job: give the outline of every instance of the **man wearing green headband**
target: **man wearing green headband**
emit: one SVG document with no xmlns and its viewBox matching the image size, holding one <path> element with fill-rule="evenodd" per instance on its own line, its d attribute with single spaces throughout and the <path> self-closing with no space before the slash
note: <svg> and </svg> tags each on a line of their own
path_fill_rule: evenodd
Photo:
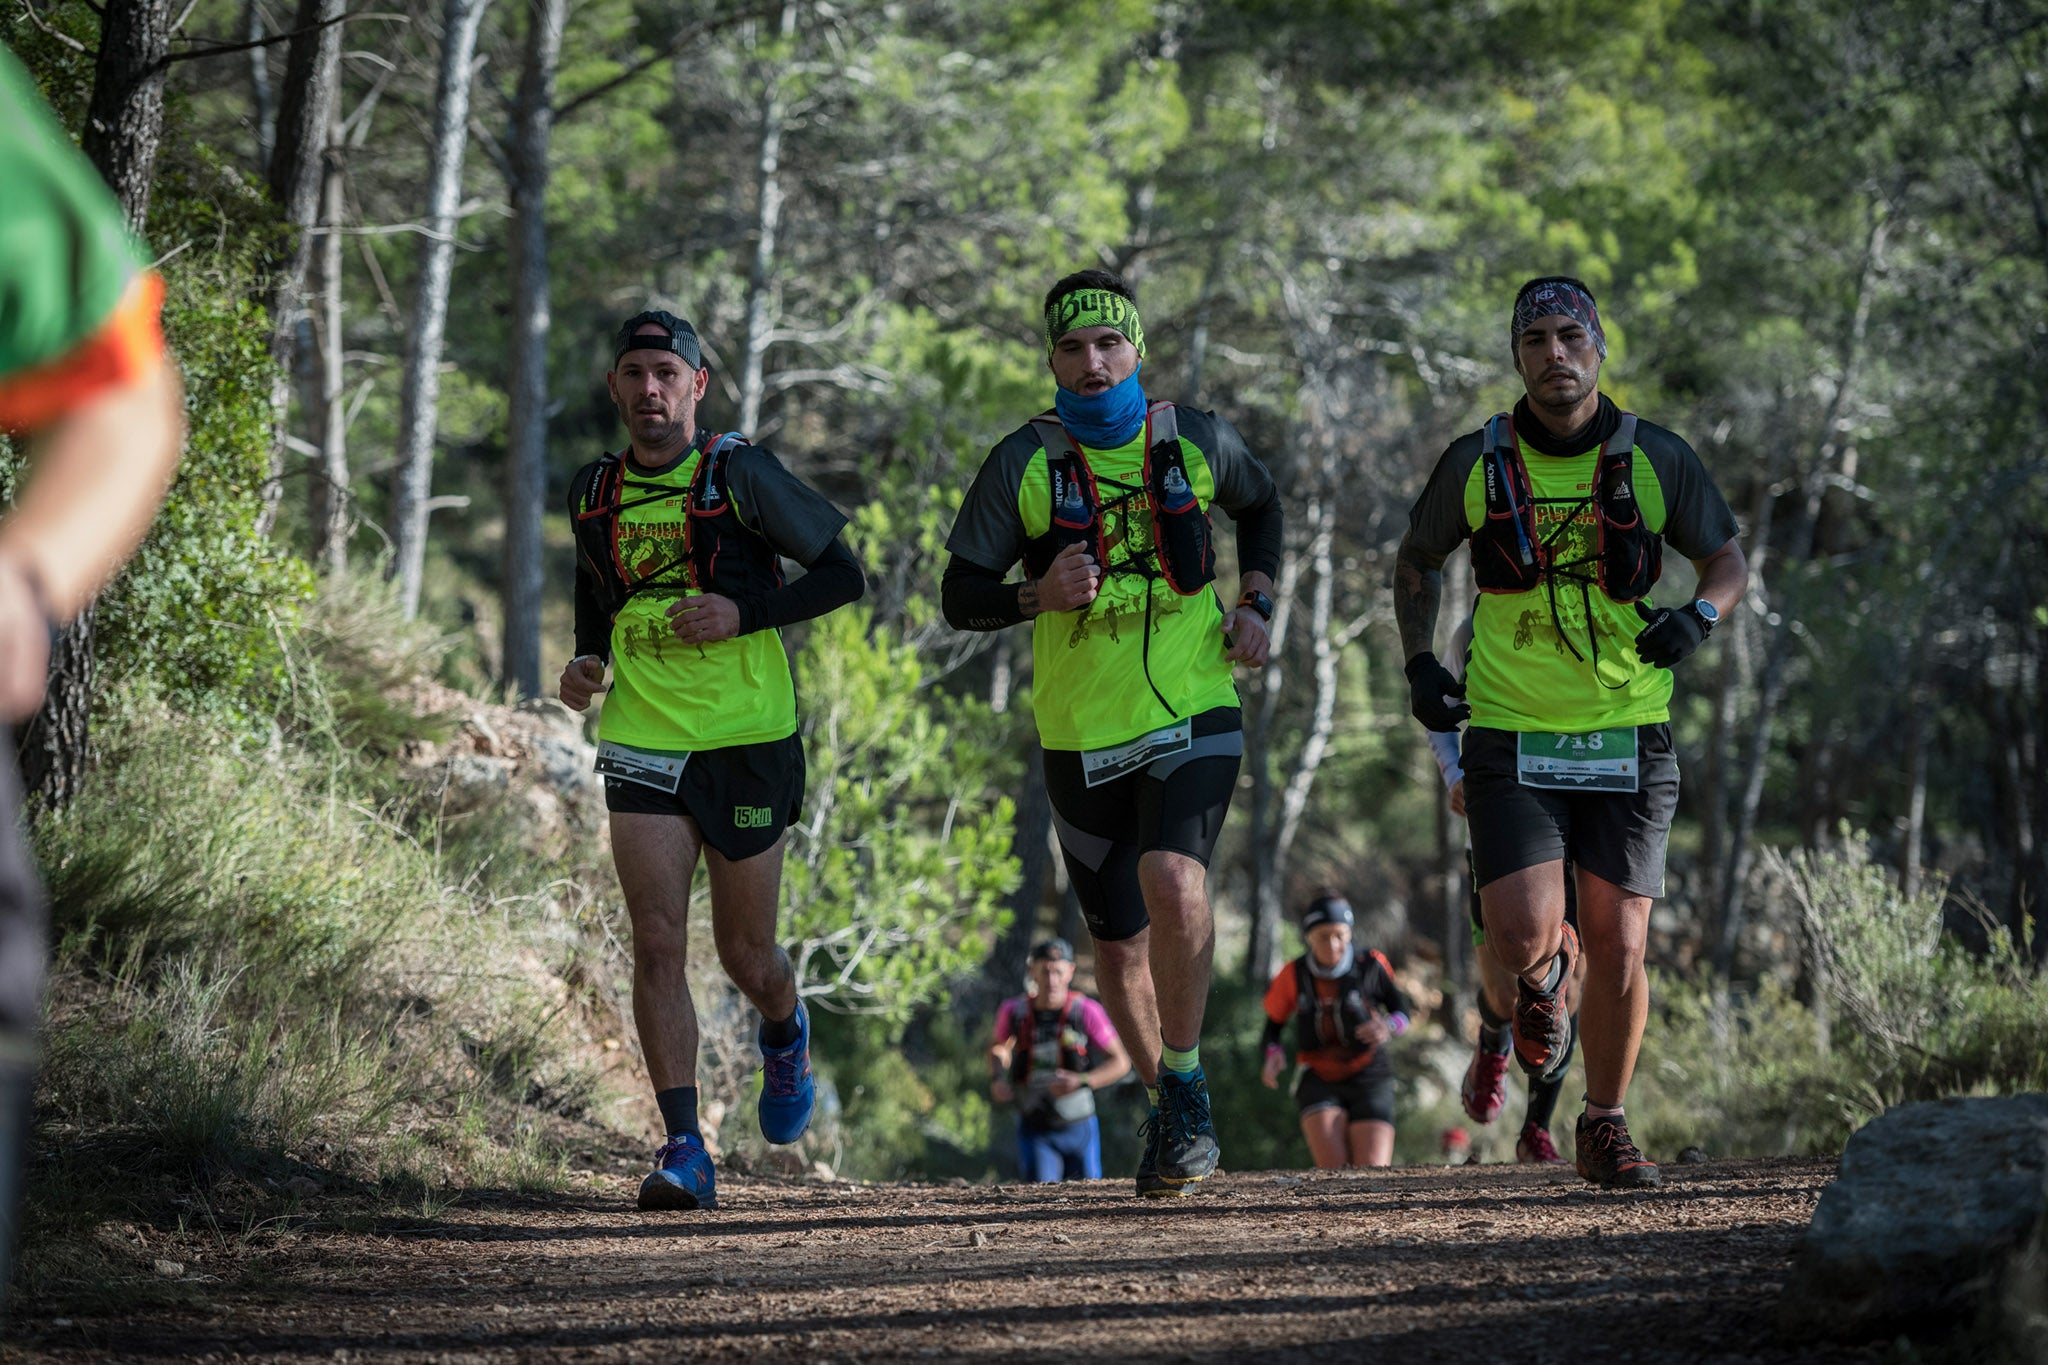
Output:
<svg viewBox="0 0 2048 1365">
<path fill-rule="evenodd" d="M 1263 666 L 1283 521 L 1273 481 L 1230 424 L 1216 415 L 1147 399 L 1140 378 L 1146 343 L 1134 293 L 1112 273 L 1090 269 L 1059 280 L 1045 299 L 1044 334 L 1056 403 L 995 446 L 964 501 L 950 537 L 942 603 L 955 628 L 986 631 L 1032 622 L 1035 712 L 1046 782 L 1065 864 L 1094 941 L 1098 992 L 1153 1099 L 1136 1185 L 1142 1197 L 1180 1196 L 1215 1169 L 1219 1153 L 1198 1051 L 1215 939 L 1205 873 L 1235 785 L 1243 744 L 1233 665 Z M 1207 511 L 1213 503 L 1235 519 L 1241 594 L 1227 611 L 1212 586 L 1216 568 Z M 1004 581 L 1021 559 L 1024 579 Z"/>
</svg>

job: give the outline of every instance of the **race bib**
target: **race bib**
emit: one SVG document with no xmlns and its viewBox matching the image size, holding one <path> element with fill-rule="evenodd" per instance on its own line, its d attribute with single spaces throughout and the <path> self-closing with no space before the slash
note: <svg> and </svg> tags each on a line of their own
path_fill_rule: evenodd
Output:
<svg viewBox="0 0 2048 1365">
<path fill-rule="evenodd" d="M 1083 751 L 1081 756 L 1085 786 L 1091 788 L 1114 780 L 1144 767 L 1157 759 L 1187 750 L 1192 744 L 1192 722 L 1191 717 L 1116 747 Z"/>
<path fill-rule="evenodd" d="M 690 755 L 686 753 L 664 753 L 642 750 L 608 741 L 599 743 L 594 771 L 601 776 L 629 781 L 671 794 L 678 792 L 682 775 Z"/>
<path fill-rule="evenodd" d="M 1639 786 L 1639 760 L 1636 728 L 1628 727 L 1574 734 L 1526 731 L 1518 735 L 1518 780 L 1523 786 L 1557 790 L 1635 793 Z"/>
</svg>

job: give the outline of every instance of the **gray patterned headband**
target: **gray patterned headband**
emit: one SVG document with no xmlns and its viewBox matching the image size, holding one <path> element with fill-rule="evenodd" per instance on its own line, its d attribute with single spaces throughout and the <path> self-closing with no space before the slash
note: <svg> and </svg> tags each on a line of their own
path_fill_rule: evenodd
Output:
<svg viewBox="0 0 2048 1365">
<path fill-rule="evenodd" d="M 1607 343 L 1595 300 L 1583 287 L 1565 279 L 1545 279 L 1537 282 L 1518 298 L 1511 319 L 1511 346 L 1517 346 L 1521 335 L 1540 318 L 1556 315 L 1569 317 L 1584 326 L 1591 335 L 1600 358 L 1604 361 L 1608 353 Z"/>
</svg>

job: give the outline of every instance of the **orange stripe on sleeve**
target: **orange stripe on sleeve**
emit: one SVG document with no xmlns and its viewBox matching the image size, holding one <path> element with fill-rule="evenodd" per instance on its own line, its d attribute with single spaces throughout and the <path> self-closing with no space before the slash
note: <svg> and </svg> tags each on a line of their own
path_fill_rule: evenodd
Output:
<svg viewBox="0 0 2048 1365">
<path fill-rule="evenodd" d="M 150 375 L 163 360 L 165 348 L 161 325 L 164 283 L 155 271 L 144 271 L 132 281 L 112 314 L 98 330 L 60 358 L 0 379 L 0 428 L 27 432 L 49 424 L 108 389 L 126 386 Z"/>
</svg>

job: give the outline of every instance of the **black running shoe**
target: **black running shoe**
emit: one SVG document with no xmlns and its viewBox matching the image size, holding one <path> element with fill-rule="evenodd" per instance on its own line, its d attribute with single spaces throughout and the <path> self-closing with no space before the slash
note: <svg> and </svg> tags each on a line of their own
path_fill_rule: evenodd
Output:
<svg viewBox="0 0 2048 1365">
<path fill-rule="evenodd" d="M 1633 1144 L 1623 1119 L 1609 1117 L 1594 1117 L 1581 1113 L 1576 1126 L 1576 1169 L 1581 1176 L 1605 1188 L 1620 1189 L 1652 1188 L 1661 1185 L 1661 1171 Z"/>
<path fill-rule="evenodd" d="M 1525 1072 L 1543 1081 L 1554 1080 L 1568 1063 L 1573 1029 L 1567 996 L 1580 945 L 1574 928 L 1568 923 L 1564 924 L 1557 960 L 1561 968 L 1556 989 L 1548 994 L 1539 994 L 1524 981 L 1518 983 L 1518 996 L 1513 1019 L 1514 1046 L 1518 1061 Z"/>
<path fill-rule="evenodd" d="M 1199 1068 L 1189 1076 L 1165 1070 L 1160 1074 L 1160 1098 L 1158 1110 L 1157 1167 L 1161 1180 L 1179 1187 L 1201 1180 L 1215 1171 L 1221 1153 L 1214 1134 L 1210 1102 L 1203 1072 Z"/>
<path fill-rule="evenodd" d="M 1189 1192 L 1184 1186 L 1167 1182 L 1161 1178 L 1158 1167 L 1161 1127 L 1159 1111 L 1155 1106 L 1138 1129 L 1144 1144 L 1136 1175 L 1136 1194 L 1142 1198 L 1171 1198 L 1184 1196 Z"/>
</svg>

